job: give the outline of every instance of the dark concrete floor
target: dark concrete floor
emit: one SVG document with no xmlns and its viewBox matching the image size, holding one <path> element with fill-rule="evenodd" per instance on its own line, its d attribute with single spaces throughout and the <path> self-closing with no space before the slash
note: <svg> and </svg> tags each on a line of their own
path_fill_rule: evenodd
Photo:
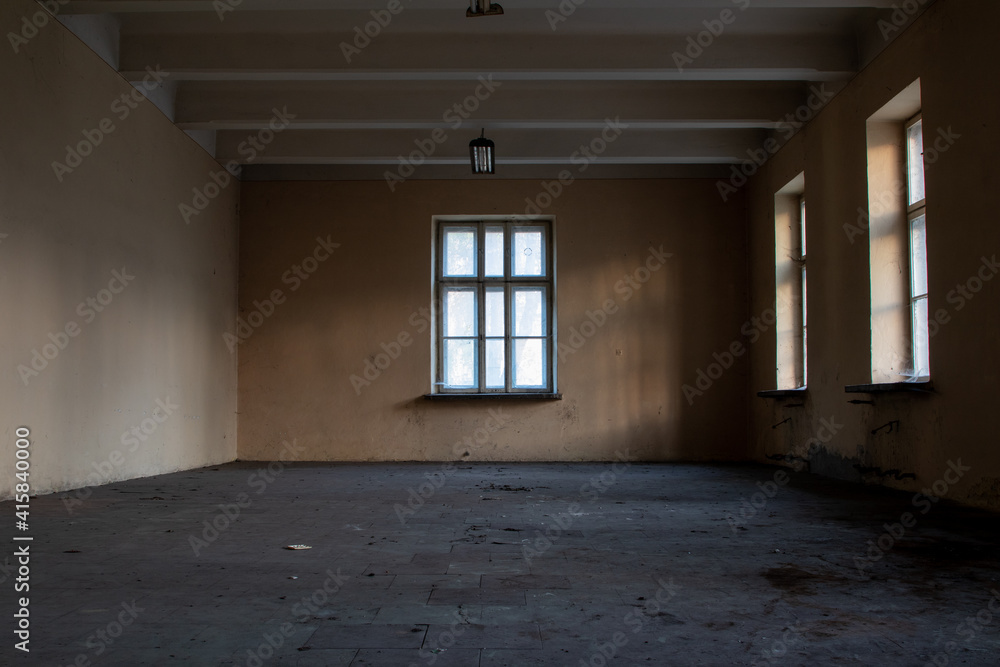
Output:
<svg viewBox="0 0 1000 667">
<path fill-rule="evenodd" d="M 103 486 L 78 504 L 56 495 L 31 500 L 31 653 L 27 657 L 11 648 L 12 573 L 3 572 L 5 639 L 0 664 L 425 666 L 642 665 L 995 665 L 1000 663 L 1000 517 L 946 504 L 913 505 L 911 495 L 826 481 L 803 473 L 790 473 L 790 484 L 759 488 L 756 483 L 774 480 L 775 468 L 688 465 L 561 464 L 363 465 L 295 465 L 261 473 L 259 464 L 234 464 Z M 898 538 L 882 535 L 908 511 L 917 523 Z M 762 506 L 753 517 L 741 517 L 742 498 Z M 292 544 L 310 544 L 310 550 L 286 550 Z M 13 503 L 0 503 L 3 512 L 13 516 Z"/>
</svg>

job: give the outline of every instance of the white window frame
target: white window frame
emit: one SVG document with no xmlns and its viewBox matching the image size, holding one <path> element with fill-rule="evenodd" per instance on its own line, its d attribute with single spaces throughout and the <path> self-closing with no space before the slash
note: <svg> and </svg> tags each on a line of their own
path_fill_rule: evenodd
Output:
<svg viewBox="0 0 1000 667">
<path fill-rule="evenodd" d="M 434 262 L 435 336 L 433 394 L 488 394 L 497 395 L 556 394 L 555 343 L 556 318 L 555 243 L 554 219 L 549 218 L 491 217 L 458 218 L 449 216 L 440 216 L 434 220 Z M 475 335 L 468 338 L 478 341 L 475 371 L 477 386 L 470 387 L 445 386 L 444 350 L 445 346 L 445 317 L 444 290 L 456 287 L 466 287 L 475 291 L 477 322 Z M 523 287 L 539 287 L 545 290 L 544 316 L 545 326 L 542 336 L 519 337 L 543 339 L 543 366 L 544 384 L 540 386 L 514 386 L 514 344 L 518 337 L 514 335 L 512 319 L 515 289 Z M 504 387 L 487 387 L 485 301 L 487 288 L 504 289 Z M 468 277 L 444 276 L 445 253 L 444 249 L 445 231 L 449 228 L 476 228 L 476 275 Z M 539 228 L 543 230 L 545 251 L 543 260 L 545 268 L 544 276 L 514 276 L 512 266 L 512 245 L 514 231 L 522 228 Z M 490 277 L 485 276 L 486 253 L 485 249 L 486 229 L 501 226 L 504 231 L 504 276 Z"/>
<path fill-rule="evenodd" d="M 903 125 L 906 163 L 905 168 L 907 185 L 906 190 L 908 246 L 909 256 L 909 306 L 911 329 L 911 354 L 913 375 L 916 380 L 928 380 L 930 375 L 929 360 L 929 345 L 930 339 L 928 318 L 924 318 L 924 331 L 917 331 L 921 326 L 917 316 L 918 309 L 923 307 L 929 315 L 928 286 L 924 286 L 923 292 L 918 292 L 915 285 L 916 265 L 919 260 L 914 245 L 915 223 L 922 218 L 924 222 L 923 233 L 924 264 L 923 275 L 927 277 L 926 249 L 926 174 L 922 151 L 918 163 L 924 188 L 924 197 L 910 204 L 913 185 L 911 181 L 911 167 L 916 156 L 911 155 L 908 137 L 910 129 L 920 122 L 922 134 L 922 113 L 918 112 Z M 921 341 L 926 341 L 926 349 L 921 349 Z"/>
</svg>

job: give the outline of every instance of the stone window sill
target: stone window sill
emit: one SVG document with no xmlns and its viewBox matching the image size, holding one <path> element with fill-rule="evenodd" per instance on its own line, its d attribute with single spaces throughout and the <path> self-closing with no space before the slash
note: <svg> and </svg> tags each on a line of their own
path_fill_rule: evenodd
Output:
<svg viewBox="0 0 1000 667">
<path fill-rule="evenodd" d="M 424 394 L 423 399 L 434 401 L 477 400 L 562 400 L 562 393 L 432 393 L 434 394 Z"/>
<path fill-rule="evenodd" d="M 878 383 L 851 385 L 845 386 L 845 393 L 863 393 L 867 394 L 888 393 L 933 393 L 933 384 L 929 381 L 923 382 L 908 382 Z"/>
</svg>

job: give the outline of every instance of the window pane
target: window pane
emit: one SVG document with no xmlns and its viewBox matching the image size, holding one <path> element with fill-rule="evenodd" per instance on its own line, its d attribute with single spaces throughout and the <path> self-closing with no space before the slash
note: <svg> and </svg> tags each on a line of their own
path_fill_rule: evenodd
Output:
<svg viewBox="0 0 1000 667">
<path fill-rule="evenodd" d="M 486 386 L 489 388 L 505 388 L 505 343 L 504 339 L 486 339 Z"/>
<path fill-rule="evenodd" d="M 908 205 L 912 205 L 924 199 L 925 195 L 924 162 L 923 149 L 922 121 L 917 121 L 907 129 L 908 182 Z"/>
<path fill-rule="evenodd" d="M 505 328 L 505 295 L 503 287 L 499 288 L 487 288 L 485 298 L 485 336 L 489 337 L 493 337 L 497 336 L 502 337 L 506 335 Z"/>
<path fill-rule="evenodd" d="M 523 288 L 514 290 L 513 321 L 514 336 L 544 336 L 548 334 L 545 328 L 545 310 L 544 305 L 545 290 L 541 288 Z"/>
<path fill-rule="evenodd" d="M 808 303 L 807 278 L 807 268 L 804 266 L 801 270 L 801 294 L 802 316 L 802 324 L 804 328 L 807 324 L 807 307 Z"/>
<path fill-rule="evenodd" d="M 458 388 L 472 388 L 477 386 L 476 379 L 476 341 L 467 339 L 446 339 L 444 343 L 444 354 L 443 358 L 444 370 L 444 382 L 446 386 Z"/>
<path fill-rule="evenodd" d="M 802 377 L 800 386 L 804 387 L 807 386 L 808 380 L 808 356 L 807 327 L 803 327 L 802 359 Z"/>
<path fill-rule="evenodd" d="M 451 228 L 444 231 L 444 276 L 476 276 L 476 230 L 467 228 Z"/>
<path fill-rule="evenodd" d="M 801 273 L 801 281 L 802 291 L 801 295 L 802 317 L 802 333 L 801 364 L 802 372 L 801 377 L 800 386 L 807 386 L 807 363 L 808 351 L 807 338 L 808 306 L 807 273 L 807 268 L 803 267 Z"/>
<path fill-rule="evenodd" d="M 911 277 L 911 296 L 915 297 L 924 295 L 928 293 L 927 278 L 926 218 L 922 215 L 910 222 Z"/>
<path fill-rule="evenodd" d="M 446 289 L 444 299 L 445 337 L 466 336 L 476 336 L 476 295 L 473 289 Z"/>
<path fill-rule="evenodd" d="M 541 387 L 545 385 L 544 362 L 545 348 L 543 339 L 516 339 L 514 343 L 514 355 L 513 386 L 518 387 Z"/>
<path fill-rule="evenodd" d="M 913 326 L 913 342 L 914 368 L 916 375 L 922 377 L 929 377 L 929 338 L 928 301 L 925 297 L 914 302 L 912 306 Z"/>
<path fill-rule="evenodd" d="M 544 243 L 543 232 L 539 229 L 528 228 L 526 229 L 515 229 L 513 233 L 512 253 L 513 257 L 513 276 L 540 276 L 545 274 L 544 257 Z"/>
<path fill-rule="evenodd" d="M 806 209 L 804 196 L 802 196 L 799 201 L 800 207 L 800 235 L 801 257 L 806 257 L 807 251 L 806 220 Z"/>
<path fill-rule="evenodd" d="M 504 276 L 504 227 L 487 227 L 485 237 L 485 275 L 489 277 L 500 277 Z"/>
</svg>

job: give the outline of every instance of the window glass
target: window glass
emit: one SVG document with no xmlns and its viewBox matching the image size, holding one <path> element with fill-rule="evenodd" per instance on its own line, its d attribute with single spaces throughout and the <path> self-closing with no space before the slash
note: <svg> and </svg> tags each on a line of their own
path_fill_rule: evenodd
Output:
<svg viewBox="0 0 1000 667">
<path fill-rule="evenodd" d="M 543 306 L 545 292 L 543 288 L 517 288 L 514 292 L 514 305 L 513 309 L 514 315 L 514 336 L 520 337 L 525 336 L 544 336 L 545 324 L 545 310 Z"/>
<path fill-rule="evenodd" d="M 540 230 L 528 228 L 515 230 L 513 236 L 513 267 L 512 272 L 514 276 L 542 276 L 545 272 L 543 232 Z"/>
<path fill-rule="evenodd" d="M 926 218 L 923 214 L 910 222 L 911 274 L 911 295 L 915 297 L 924 295 L 928 293 L 927 270 L 926 224 Z"/>
<path fill-rule="evenodd" d="M 908 184 L 908 205 L 911 206 L 925 199 L 925 183 L 923 147 L 922 120 L 918 120 L 907 128 L 906 132 L 907 138 Z"/>
<path fill-rule="evenodd" d="M 444 276 L 476 276 L 476 229 L 460 229 L 450 228 L 445 231 L 444 240 Z"/>
<path fill-rule="evenodd" d="M 487 227 L 485 235 L 485 275 L 489 277 L 500 277 L 504 276 L 504 231 L 503 227 Z"/>
<path fill-rule="evenodd" d="M 474 290 L 461 288 L 451 288 L 446 290 L 444 303 L 445 315 L 445 329 L 444 333 L 445 337 L 466 336 L 476 336 L 476 296 Z"/>
<path fill-rule="evenodd" d="M 543 340 L 539 339 L 514 339 L 514 386 L 519 387 L 536 387 L 544 384 L 544 368 L 545 364 Z"/>
</svg>

